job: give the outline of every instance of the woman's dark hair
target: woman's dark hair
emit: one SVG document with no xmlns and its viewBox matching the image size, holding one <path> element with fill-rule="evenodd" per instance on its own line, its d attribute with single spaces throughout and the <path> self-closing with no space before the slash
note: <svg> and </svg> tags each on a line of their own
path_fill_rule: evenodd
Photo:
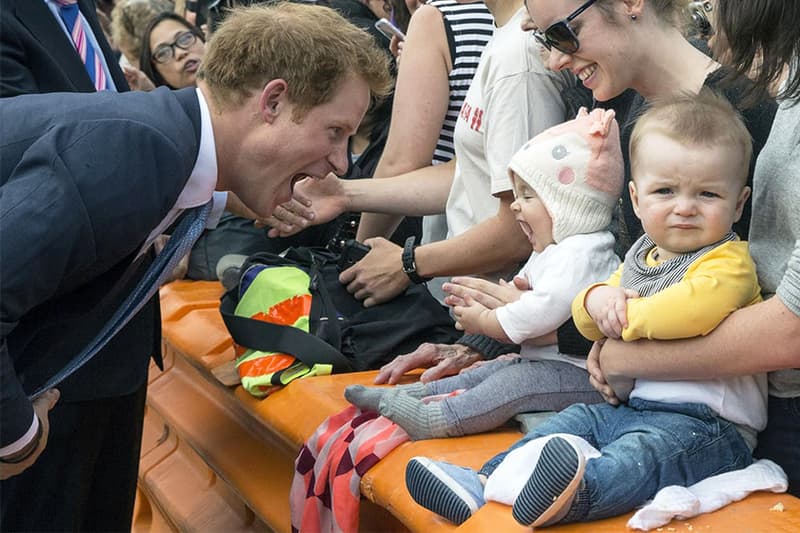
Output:
<svg viewBox="0 0 800 533">
<path fill-rule="evenodd" d="M 407 6 L 404 0 L 384 0 L 384 8 L 387 12 L 391 12 L 395 23 L 403 32 L 407 32 L 411 16 Z M 389 9 L 385 9 L 388 5 Z"/>
<path fill-rule="evenodd" d="M 150 46 L 150 37 L 152 32 L 156 26 L 165 20 L 173 20 L 183 25 L 203 42 L 205 42 L 205 36 L 201 30 L 179 15 L 171 12 L 163 12 L 154 17 L 148 24 L 142 35 L 142 44 L 140 56 L 140 68 L 156 87 L 163 86 L 174 88 L 168 84 L 159 72 L 155 63 L 152 57 L 152 52 Z"/>
<path fill-rule="evenodd" d="M 715 20 L 718 32 L 722 34 L 719 40 L 720 52 L 735 70 L 737 75 L 750 77 L 753 82 L 753 91 L 763 96 L 782 75 L 788 64 L 790 69 L 789 76 L 777 97 L 796 101 L 800 101 L 800 35 L 800 0 L 718 0 L 714 9 L 716 13 Z"/>
</svg>

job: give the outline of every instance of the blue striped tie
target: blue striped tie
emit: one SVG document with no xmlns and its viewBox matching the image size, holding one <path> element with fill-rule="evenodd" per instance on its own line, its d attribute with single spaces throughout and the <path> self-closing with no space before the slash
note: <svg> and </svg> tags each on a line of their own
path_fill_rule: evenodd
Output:
<svg viewBox="0 0 800 533">
<path fill-rule="evenodd" d="M 60 371 L 29 397 L 34 399 L 46 391 L 54 387 L 71 375 L 94 357 L 143 306 L 155 293 L 176 267 L 178 263 L 190 250 L 203 231 L 211 211 L 213 201 L 209 201 L 207 204 L 187 210 L 173 232 L 165 247 L 158 255 L 134 288 L 93 340 Z"/>
<path fill-rule="evenodd" d="M 94 86 L 97 91 L 107 90 L 107 85 L 106 76 L 100 56 L 96 52 L 89 39 L 82 20 L 81 20 L 79 7 L 76 0 L 55 0 L 59 7 L 59 13 L 66 28 Z"/>
</svg>

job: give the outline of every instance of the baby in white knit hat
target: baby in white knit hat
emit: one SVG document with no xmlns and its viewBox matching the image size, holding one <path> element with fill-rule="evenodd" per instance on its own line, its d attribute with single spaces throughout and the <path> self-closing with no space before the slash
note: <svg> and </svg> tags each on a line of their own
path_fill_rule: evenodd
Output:
<svg viewBox="0 0 800 533">
<path fill-rule="evenodd" d="M 518 275 L 525 278 L 530 289 L 518 292 L 516 300 L 496 309 L 489 309 L 469 298 L 454 308 L 455 315 L 465 330 L 521 345 L 519 354 L 501 357 L 453 376 L 425 383 L 416 383 L 389 388 L 352 385 L 344 392 L 347 399 L 363 409 L 378 411 L 404 428 L 414 440 L 479 433 L 499 427 L 520 412 L 560 410 L 575 402 L 596 403 L 603 399 L 590 385 L 584 359 L 559 353 L 555 338 L 555 331 L 570 318 L 570 302 L 585 287 L 607 278 L 620 264 L 614 253 L 614 237 L 606 230 L 623 185 L 623 170 L 618 128 L 613 111 L 596 110 L 591 113 L 582 110 L 576 119 L 549 129 L 535 137 L 513 156 L 510 167 L 516 199 L 511 206 L 534 251 Z M 423 402 L 422 397 L 444 395 L 442 400 Z"/>
<path fill-rule="evenodd" d="M 618 261 L 609 248 L 614 243 L 606 231 L 623 188 L 623 171 L 618 127 L 612 110 L 595 109 L 590 113 L 582 108 L 575 119 L 553 127 L 534 137 L 513 156 L 509 166 L 515 198 L 510 207 L 533 248 L 533 254 L 518 276 L 526 278 L 532 290 L 522 294 L 519 301 L 491 310 L 472 299 L 453 307 L 459 327 L 470 333 L 480 333 L 508 342 L 523 343 L 541 336 L 543 322 L 556 329 L 569 318 L 569 309 L 562 310 L 566 299 L 574 297 L 573 290 L 603 267 Z M 551 319 L 543 321 L 543 314 Z"/>
</svg>

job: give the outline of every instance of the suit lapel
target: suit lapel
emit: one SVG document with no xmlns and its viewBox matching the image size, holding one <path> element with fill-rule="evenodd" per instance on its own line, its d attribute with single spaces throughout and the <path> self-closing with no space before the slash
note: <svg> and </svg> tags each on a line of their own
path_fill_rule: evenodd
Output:
<svg viewBox="0 0 800 533">
<path fill-rule="evenodd" d="M 95 89 L 79 57 L 75 52 L 73 44 L 60 26 L 44 2 L 39 1 L 24 1 L 16 3 L 16 14 L 19 19 L 54 59 L 64 73 L 75 86 L 78 91 L 89 91 Z"/>
<path fill-rule="evenodd" d="M 75 52 L 74 45 L 56 20 L 53 14 L 45 3 L 40 0 L 29 0 L 16 3 L 15 9 L 17 17 L 36 39 L 49 53 L 78 91 L 93 91 L 94 87 L 86 71 L 85 67 Z M 96 16 L 93 4 L 88 0 L 79 0 L 80 11 L 88 22 L 100 45 L 102 53 L 118 91 L 128 91 L 128 86 L 123 74 L 105 38 Z"/>
</svg>

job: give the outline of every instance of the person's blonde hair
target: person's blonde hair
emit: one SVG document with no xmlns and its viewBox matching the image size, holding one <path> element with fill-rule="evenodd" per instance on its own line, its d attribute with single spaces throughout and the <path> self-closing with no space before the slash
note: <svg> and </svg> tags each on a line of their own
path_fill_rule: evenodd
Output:
<svg viewBox="0 0 800 533">
<path fill-rule="evenodd" d="M 120 50 L 129 54 L 138 61 L 141 53 L 143 32 L 152 18 L 162 12 L 171 12 L 174 8 L 174 3 L 170 0 L 120 0 L 115 5 L 111 13 L 111 36 L 114 43 Z"/>
<path fill-rule="evenodd" d="M 368 83 L 373 97 L 388 96 L 392 86 L 388 56 L 377 48 L 371 35 L 353 25 L 333 10 L 325 7 L 284 2 L 268 6 L 256 6 L 234 9 L 211 37 L 198 77 L 206 83 L 214 101 L 219 107 L 238 106 L 246 99 L 263 88 L 269 80 L 282 79 L 286 81 L 288 98 L 296 106 L 293 118 L 298 121 L 313 107 L 329 101 L 345 77 L 352 72 Z"/>
<path fill-rule="evenodd" d="M 741 171 L 740 180 L 743 186 L 748 177 L 752 151 L 752 138 L 739 113 L 727 99 L 704 87 L 698 95 L 688 93 L 655 101 L 637 121 L 630 138 L 629 148 L 632 176 L 636 176 L 637 156 L 643 157 L 647 154 L 639 154 L 639 146 L 643 137 L 649 134 L 658 133 L 684 145 L 707 147 L 726 145 L 741 155 Z"/>
</svg>

